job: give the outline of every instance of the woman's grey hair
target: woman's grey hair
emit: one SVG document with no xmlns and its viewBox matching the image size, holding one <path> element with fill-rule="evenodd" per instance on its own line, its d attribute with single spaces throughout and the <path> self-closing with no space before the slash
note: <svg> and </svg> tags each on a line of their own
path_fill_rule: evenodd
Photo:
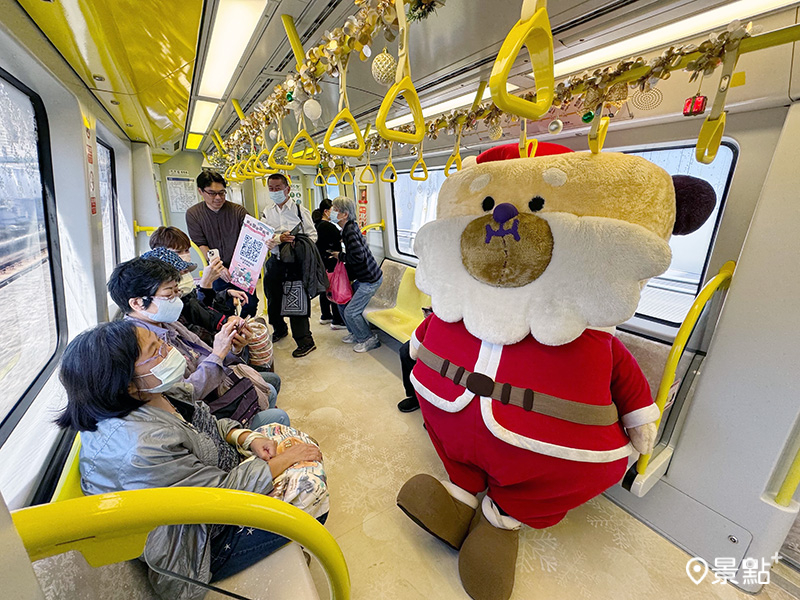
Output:
<svg viewBox="0 0 800 600">
<path fill-rule="evenodd" d="M 332 208 L 339 212 L 346 212 L 348 215 L 348 221 L 356 221 L 357 211 L 355 200 L 344 196 L 339 196 L 332 201 Z"/>
</svg>

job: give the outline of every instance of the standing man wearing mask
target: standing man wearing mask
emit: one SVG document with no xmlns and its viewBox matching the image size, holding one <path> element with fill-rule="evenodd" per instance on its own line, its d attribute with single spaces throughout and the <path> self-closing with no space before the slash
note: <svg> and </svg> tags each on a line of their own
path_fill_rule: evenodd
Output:
<svg viewBox="0 0 800 600">
<path fill-rule="evenodd" d="M 266 264 L 264 284 L 269 322 L 273 329 L 273 343 L 287 336 L 289 332 L 281 310 L 284 282 L 302 279 L 301 264 L 285 264 L 280 261 L 280 244 L 294 243 L 295 237 L 290 233 L 299 225 L 299 230 L 315 242 L 317 238 L 317 233 L 309 210 L 289 200 L 290 185 L 283 174 L 272 174 L 268 179 L 268 187 L 271 203 L 262 213 L 262 221 L 274 229 L 275 234 L 268 244 L 270 248 L 270 257 Z M 309 323 L 310 303 L 307 315 L 289 317 L 293 337 L 297 345 L 291 356 L 302 357 L 316 349 Z"/>
<path fill-rule="evenodd" d="M 198 192 L 203 201 L 191 207 L 186 213 L 186 222 L 189 235 L 208 262 L 208 251 L 213 248 L 219 250 L 220 257 L 225 268 L 221 278 L 213 282 L 213 289 L 218 292 L 235 287 L 230 284 L 228 270 L 247 211 L 244 207 L 226 200 L 226 181 L 222 175 L 215 171 L 205 170 L 196 178 Z M 242 306 L 241 317 L 255 316 L 258 305 L 257 295 L 248 295 L 248 302 Z"/>
</svg>

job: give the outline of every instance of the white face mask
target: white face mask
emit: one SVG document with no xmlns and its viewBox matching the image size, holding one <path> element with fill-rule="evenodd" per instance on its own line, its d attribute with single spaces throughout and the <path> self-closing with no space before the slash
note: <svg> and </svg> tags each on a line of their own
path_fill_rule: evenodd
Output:
<svg viewBox="0 0 800 600">
<path fill-rule="evenodd" d="M 339 216 L 338 212 L 332 209 L 331 209 L 330 213 L 330 217 L 329 217 L 331 222 L 338 224 Z"/>
<path fill-rule="evenodd" d="M 192 292 L 195 288 L 195 284 L 194 279 L 190 273 L 184 273 L 178 285 L 178 288 L 182 296 L 186 296 Z"/>
<path fill-rule="evenodd" d="M 151 369 L 150 374 L 158 379 L 161 383 L 153 388 L 145 389 L 140 389 L 140 391 L 152 393 L 158 393 L 167 391 L 177 384 L 183 381 L 187 364 L 186 360 L 177 349 L 172 348 L 163 361 Z"/>
<path fill-rule="evenodd" d="M 157 308 L 156 313 L 145 312 L 146 317 L 152 321 L 165 323 L 177 321 L 183 309 L 183 304 L 179 297 L 177 296 L 169 300 L 162 298 L 154 297 L 153 302 Z"/>
<path fill-rule="evenodd" d="M 269 191 L 269 196 L 271 201 L 278 205 L 282 205 L 288 198 L 283 189 L 278 191 Z"/>
</svg>

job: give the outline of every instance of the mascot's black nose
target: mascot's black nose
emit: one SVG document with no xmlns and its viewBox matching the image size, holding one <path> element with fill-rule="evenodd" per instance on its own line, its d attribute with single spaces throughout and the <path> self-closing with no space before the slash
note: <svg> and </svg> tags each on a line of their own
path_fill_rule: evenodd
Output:
<svg viewBox="0 0 800 600">
<path fill-rule="evenodd" d="M 495 207 L 492 213 L 492 217 L 497 223 L 501 225 L 517 216 L 519 214 L 517 209 L 512 203 L 501 203 Z"/>
</svg>

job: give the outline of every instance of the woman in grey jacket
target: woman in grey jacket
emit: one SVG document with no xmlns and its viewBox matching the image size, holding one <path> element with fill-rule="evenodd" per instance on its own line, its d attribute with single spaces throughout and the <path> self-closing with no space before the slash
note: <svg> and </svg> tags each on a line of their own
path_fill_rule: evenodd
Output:
<svg viewBox="0 0 800 600">
<path fill-rule="evenodd" d="M 235 420 L 214 418 L 204 402 L 195 401 L 193 387 L 183 382 L 185 358 L 151 331 L 123 322 L 104 323 L 79 335 L 70 344 L 63 355 L 60 378 L 68 394 L 68 405 L 57 421 L 59 426 L 80 430 L 82 446 L 80 457 L 81 485 L 85 495 L 155 487 L 190 486 L 227 488 L 267 494 L 273 489 L 273 478 L 298 461 L 321 461 L 320 449 L 311 444 L 298 444 L 277 455 L 275 443 L 261 434 L 243 428 Z M 143 558 L 150 567 L 171 571 L 205 583 L 223 579 L 249 567 L 287 542 L 285 538 L 269 532 L 218 525 L 159 526 L 148 537 Z M 150 570 L 151 583 L 162 598 L 190 600 L 204 596 L 206 589 Z M 257 456 L 256 460 L 241 462 L 244 457 Z"/>
</svg>

